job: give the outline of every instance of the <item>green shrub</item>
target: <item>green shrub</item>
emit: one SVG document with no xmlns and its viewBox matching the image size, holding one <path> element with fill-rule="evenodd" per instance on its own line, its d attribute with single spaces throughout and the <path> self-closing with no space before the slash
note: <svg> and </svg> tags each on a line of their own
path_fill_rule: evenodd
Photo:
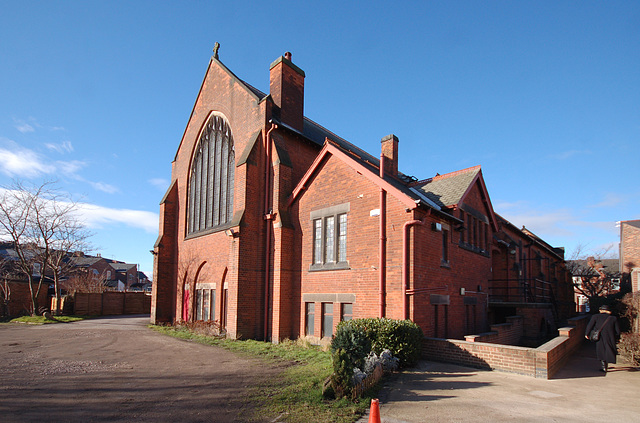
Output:
<svg viewBox="0 0 640 423">
<path fill-rule="evenodd" d="M 632 333 L 623 333 L 619 342 L 618 347 L 620 356 L 633 366 L 637 366 L 640 365 L 640 334 Z"/>
<path fill-rule="evenodd" d="M 354 332 L 364 333 L 371 343 L 371 350 L 379 355 L 384 349 L 389 349 L 394 357 L 398 357 L 401 368 L 415 365 L 420 358 L 421 354 L 423 335 L 419 326 L 408 320 L 397 320 L 382 318 L 366 318 L 340 322 L 337 327 L 336 334 L 349 328 L 349 333 Z"/>
<path fill-rule="evenodd" d="M 358 328 L 351 325 L 338 325 L 335 335 L 331 343 L 331 350 L 333 354 L 340 349 L 349 357 L 353 366 L 358 368 L 363 369 L 365 359 L 371 350 L 371 342 L 366 333 Z"/>
<path fill-rule="evenodd" d="M 340 348 L 332 352 L 332 356 L 334 372 L 331 377 L 331 383 L 336 397 L 339 398 L 350 395 L 352 388 L 352 381 L 354 365 L 351 360 L 349 353 Z"/>
</svg>

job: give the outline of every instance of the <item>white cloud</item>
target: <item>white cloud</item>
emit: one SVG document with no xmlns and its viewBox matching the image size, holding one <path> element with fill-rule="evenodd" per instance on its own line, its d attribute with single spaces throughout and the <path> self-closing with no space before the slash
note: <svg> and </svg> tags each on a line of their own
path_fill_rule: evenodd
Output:
<svg viewBox="0 0 640 423">
<path fill-rule="evenodd" d="M 78 179 L 77 172 L 87 165 L 85 162 L 77 160 L 65 161 L 53 161 L 33 150 L 21 147 L 14 141 L 2 138 L 4 147 L 0 147 L 0 172 L 10 177 L 14 177 L 31 179 L 46 175 L 51 175 L 60 174 Z"/>
<path fill-rule="evenodd" d="M 586 155 L 590 155 L 593 153 L 589 150 L 570 150 L 562 152 L 561 152 L 554 154 L 549 155 L 549 158 L 560 160 L 564 160 L 571 159 L 575 158 L 577 156 Z"/>
<path fill-rule="evenodd" d="M 159 214 L 142 210 L 120 209 L 114 209 L 86 203 L 80 203 L 78 212 L 80 218 L 89 228 L 100 229 L 113 225 L 125 225 L 133 228 L 142 229 L 149 233 L 157 233 L 159 225 Z"/>
<path fill-rule="evenodd" d="M 606 193 L 603 198 L 599 203 L 594 204 L 588 207 L 595 208 L 614 207 L 619 205 L 627 199 L 625 197 L 615 193 Z"/>
<path fill-rule="evenodd" d="M 572 228 L 576 223 L 576 219 L 568 209 L 562 209 L 551 211 L 543 211 L 531 209 L 527 210 L 523 208 L 513 208 L 499 214 L 516 226 L 520 228 L 524 226 L 531 231 L 542 238 L 553 236 L 574 236 L 575 232 Z"/>
<path fill-rule="evenodd" d="M 169 181 L 163 178 L 153 178 L 148 180 L 149 183 L 155 187 L 162 191 L 164 191 L 168 188 L 169 184 Z"/>
<path fill-rule="evenodd" d="M 111 194 L 119 192 L 118 188 L 112 185 L 106 183 L 100 182 L 93 182 L 89 181 L 89 182 L 96 190 L 103 191 L 103 192 Z"/>
<path fill-rule="evenodd" d="M 17 123 L 16 126 L 15 126 L 18 131 L 22 133 L 34 132 L 35 131 L 34 127 L 26 123 L 22 122 L 23 123 Z"/>
<path fill-rule="evenodd" d="M 18 147 L 11 150 L 0 148 L 0 171 L 6 175 L 12 177 L 21 177 L 32 178 L 37 177 L 43 174 L 50 174 L 55 172 L 56 168 L 52 164 L 47 164 L 40 158 L 38 154 L 31 150 L 26 149 L 22 149 Z"/>
<path fill-rule="evenodd" d="M 56 151 L 57 152 L 61 154 L 73 152 L 74 150 L 72 143 L 69 141 L 63 141 L 62 143 L 58 144 L 50 143 L 46 143 L 45 146 L 50 150 Z"/>
<path fill-rule="evenodd" d="M 159 214 L 157 213 L 140 210 L 110 208 L 88 203 L 83 203 L 79 202 L 75 204 L 75 212 L 79 220 L 90 229 L 102 229 L 110 227 L 114 225 L 122 225 L 137 229 L 141 229 L 148 233 L 155 234 L 158 232 L 159 224 Z M 0 195 L 11 191 L 0 187 Z M 57 203 L 61 206 L 69 203 L 61 201 Z M 43 201 L 46 203 L 50 200 L 44 199 Z"/>
<path fill-rule="evenodd" d="M 56 169 L 65 175 L 75 177 L 77 172 L 81 170 L 82 168 L 86 166 L 86 162 L 75 160 L 70 161 L 55 161 Z"/>
<path fill-rule="evenodd" d="M 29 117 L 27 120 L 30 122 L 25 121 L 25 120 L 13 118 L 15 128 L 21 133 L 25 133 L 34 132 L 36 127 L 40 127 L 40 126 L 33 117 Z"/>
</svg>

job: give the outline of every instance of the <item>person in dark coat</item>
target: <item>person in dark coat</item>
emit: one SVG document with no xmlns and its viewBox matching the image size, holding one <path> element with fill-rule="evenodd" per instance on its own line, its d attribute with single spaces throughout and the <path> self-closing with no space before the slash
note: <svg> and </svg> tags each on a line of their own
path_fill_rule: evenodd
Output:
<svg viewBox="0 0 640 423">
<path fill-rule="evenodd" d="M 596 344 L 596 354 L 601 363 L 601 371 L 607 373 L 609 363 L 616 364 L 617 349 L 616 344 L 620 335 L 620 331 L 617 319 L 612 315 L 608 305 L 602 305 L 599 310 L 599 314 L 593 315 L 586 328 L 585 337 L 589 340 L 589 335 L 592 329 L 600 329 L 600 337 Z"/>
</svg>

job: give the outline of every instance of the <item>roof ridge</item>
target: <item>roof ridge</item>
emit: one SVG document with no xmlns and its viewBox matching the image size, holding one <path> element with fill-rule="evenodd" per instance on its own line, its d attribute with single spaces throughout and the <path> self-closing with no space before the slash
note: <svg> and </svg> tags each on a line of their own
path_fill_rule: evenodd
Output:
<svg viewBox="0 0 640 423">
<path fill-rule="evenodd" d="M 411 184 L 411 186 L 426 184 L 438 180 L 445 179 L 462 174 L 467 173 L 481 169 L 481 165 L 477 165 L 468 168 L 440 175 L 441 174 L 437 174 L 436 176 L 422 180 L 417 181 Z"/>
</svg>

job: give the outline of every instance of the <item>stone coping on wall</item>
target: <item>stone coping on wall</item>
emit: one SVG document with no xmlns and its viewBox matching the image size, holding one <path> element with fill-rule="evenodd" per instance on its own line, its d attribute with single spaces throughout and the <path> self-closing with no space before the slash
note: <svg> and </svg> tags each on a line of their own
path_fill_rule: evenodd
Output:
<svg viewBox="0 0 640 423">
<path fill-rule="evenodd" d="M 584 339 L 584 332 L 589 316 L 579 316 L 568 320 L 568 326 L 559 329 L 559 336 L 537 348 L 531 348 L 483 342 L 473 342 L 451 339 L 425 338 L 423 344 L 423 359 L 446 362 L 478 368 L 488 369 L 519 374 L 539 378 L 549 379 L 564 365 L 569 358 L 581 345 Z"/>
</svg>

